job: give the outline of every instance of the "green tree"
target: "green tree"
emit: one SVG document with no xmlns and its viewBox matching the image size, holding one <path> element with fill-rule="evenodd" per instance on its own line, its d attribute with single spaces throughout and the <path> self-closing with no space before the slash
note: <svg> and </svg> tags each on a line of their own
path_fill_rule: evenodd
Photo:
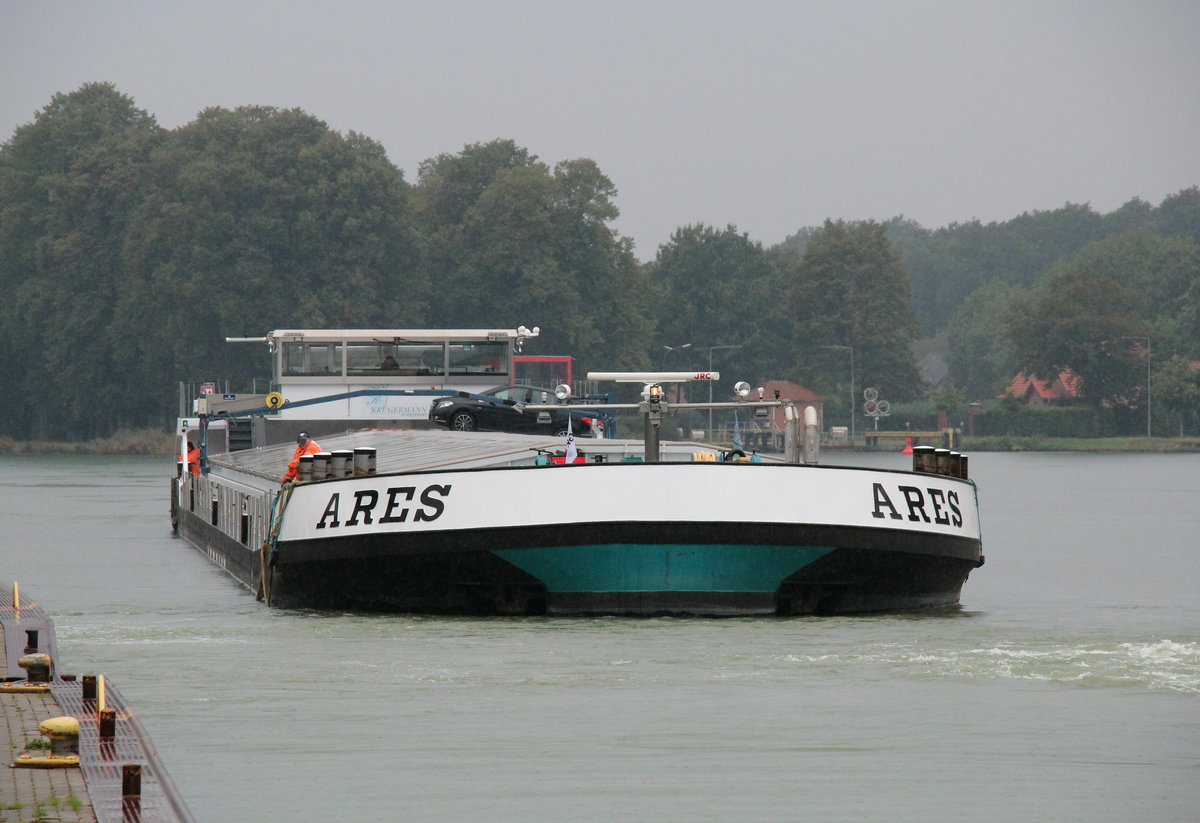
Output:
<svg viewBox="0 0 1200 823">
<path fill-rule="evenodd" d="M 418 270 L 408 213 L 408 187 L 378 144 L 354 133 L 343 137 L 303 111 L 246 106 L 232 111 L 214 107 L 172 134 L 172 140 L 153 156 L 152 181 L 125 242 L 131 273 L 119 310 L 124 325 L 146 325 L 139 319 L 151 314 L 162 320 L 119 349 L 122 368 L 147 387 L 158 385 L 158 408 L 173 410 L 174 388 L 167 378 L 192 380 L 226 378 L 244 381 L 267 374 L 266 351 L 225 344 L 225 336 L 256 336 L 274 328 L 404 327 L 421 321 L 428 292 Z"/>
<path fill-rule="evenodd" d="M 1200 244 L 1200 187 L 1192 186 L 1164 199 L 1155 211 L 1153 217 L 1153 227 L 1156 232 L 1163 235 L 1187 237 L 1195 243 Z"/>
<path fill-rule="evenodd" d="M 1189 361 L 1176 355 L 1170 358 L 1155 370 L 1150 400 L 1153 404 L 1156 419 L 1162 420 L 1182 438 L 1189 429 L 1194 432 L 1200 419 L 1200 371 L 1192 369 Z"/>
<path fill-rule="evenodd" d="M 556 195 L 554 213 L 560 265 L 570 272 L 586 309 L 581 313 L 590 320 L 587 327 L 595 342 L 586 344 L 579 340 L 576 351 L 582 353 L 594 351 L 594 356 L 581 357 L 584 364 L 604 369 L 629 370 L 646 369 L 650 364 L 644 357 L 644 341 L 650 337 L 653 325 L 651 293 L 643 269 L 634 257 L 632 240 L 619 235 L 608 225 L 620 215 L 614 201 L 618 190 L 592 159 L 582 158 L 558 162 L 553 171 Z"/>
<path fill-rule="evenodd" d="M 1155 209 L 1153 205 L 1138 198 L 1132 198 L 1117 209 L 1103 217 L 1106 234 L 1117 234 L 1144 229 L 1152 224 Z"/>
<path fill-rule="evenodd" d="M 873 222 L 851 224 L 827 220 L 822 230 L 811 237 L 789 287 L 786 301 L 792 321 L 792 351 L 796 359 L 795 374 L 804 384 L 836 396 L 844 396 L 843 386 L 849 379 L 846 352 L 829 347 L 852 346 L 857 386 L 872 386 L 892 402 L 912 399 L 920 393 L 921 385 L 911 348 L 919 323 L 909 307 L 909 280 L 886 236 L 885 225 Z"/>
<path fill-rule="evenodd" d="M 976 289 L 996 281 L 1027 288 L 1046 275 L 1054 263 L 1104 235 L 1106 231 L 1106 221 L 1088 206 L 1068 203 L 1059 209 L 1026 213 L 1008 221 L 985 224 L 975 221 L 953 224 L 930 232 L 898 218 L 888 223 L 888 232 L 912 281 L 912 305 L 927 335 L 933 336 L 945 329 L 952 315 Z"/>
<path fill-rule="evenodd" d="M 469 144 L 458 154 L 444 153 L 424 161 L 419 165 L 417 189 L 414 193 L 414 212 L 423 232 L 432 234 L 445 227 L 464 224 L 468 212 L 491 185 L 501 171 L 526 167 L 537 161 L 537 157 L 511 140 L 496 140 L 488 143 Z"/>
<path fill-rule="evenodd" d="M 699 224 L 678 228 L 667 243 L 660 246 L 655 261 L 649 265 L 649 276 L 659 294 L 657 333 L 648 346 L 656 364 L 675 368 L 707 368 L 707 349 L 712 346 L 743 346 L 724 352 L 722 373 L 750 379 L 769 375 L 778 364 L 773 357 L 779 347 L 766 332 L 771 327 L 759 313 L 772 304 L 767 295 L 778 294 L 774 269 L 761 244 L 731 226 L 721 229 Z M 675 347 L 690 344 L 690 351 L 665 363 L 665 346 Z M 726 390 L 730 391 L 735 379 L 728 379 Z"/>
<path fill-rule="evenodd" d="M 1014 301 L 1009 319 L 1009 333 L 1021 368 L 1025 373 L 1049 376 L 1068 368 L 1078 377 L 1083 396 L 1096 407 L 1108 402 L 1123 402 L 1132 397 L 1140 384 L 1138 377 L 1139 362 L 1131 336 L 1137 335 L 1140 329 L 1135 320 L 1141 312 L 1137 293 L 1109 277 L 1096 275 L 1084 268 L 1069 268 L 1050 278 L 1043 289 L 1031 296 Z"/>
<path fill-rule="evenodd" d="M 977 289 L 953 315 L 948 326 L 946 359 L 949 381 L 963 388 L 971 399 L 981 400 L 997 397 L 1018 370 L 1014 347 L 1006 331 L 1005 322 L 1011 303 L 1025 290 L 997 281 Z"/>
<path fill-rule="evenodd" d="M 936 411 L 947 413 L 952 421 L 965 418 L 967 411 L 967 395 L 966 391 L 946 382 L 931 393 L 930 398 Z"/>
<path fill-rule="evenodd" d="M 1164 237 L 1142 229 L 1098 240 L 1085 247 L 1055 270 L 1072 267 L 1085 268 L 1094 275 L 1107 277 L 1121 283 L 1138 294 L 1136 324 L 1154 337 L 1156 349 L 1200 357 L 1200 340 L 1194 320 L 1200 312 L 1200 245 L 1185 237 Z"/>
<path fill-rule="evenodd" d="M 277 327 L 409 325 L 422 317 L 427 291 L 419 276 L 408 219 L 407 185 L 377 143 L 352 133 L 344 138 L 303 112 L 259 107 L 205 110 L 193 123 L 169 133 L 109 84 L 90 84 L 68 95 L 57 95 L 32 124 L 21 127 L 0 151 L 0 284 L 8 298 L 0 307 L 5 393 L 0 399 L 0 431 L 21 437 L 88 438 L 109 433 L 119 426 L 167 425 L 176 412 L 176 381 L 266 375 L 266 351 L 227 346 L 225 335 L 257 335 Z"/>
<path fill-rule="evenodd" d="M 69 94 L 56 94 L 30 125 L 20 126 L 0 150 L 0 288 L 6 297 L 0 307 L 0 347 L 6 352 L 0 367 L 0 380 L 7 389 L 0 397 L 0 430 L 19 437 L 84 439 L 111 432 L 119 419 L 138 418 L 141 407 L 125 393 L 110 342 L 113 335 L 129 335 L 130 329 L 120 329 L 114 313 L 127 269 L 121 238 L 139 204 L 149 155 L 167 138 L 152 117 L 107 83 L 90 83 Z"/>
<path fill-rule="evenodd" d="M 429 314 L 436 324 L 510 327 L 518 323 L 543 329 L 535 350 L 576 356 L 580 367 L 645 368 L 642 351 L 648 328 L 648 300 L 641 271 L 632 253 L 632 244 L 607 225 L 617 216 L 614 186 L 591 159 L 563 160 L 552 169 L 508 140 L 467 146 L 460 155 L 441 155 L 422 164 L 420 178 L 414 189 L 415 210 L 422 233 L 423 260 L 431 282 L 436 284 Z"/>
</svg>

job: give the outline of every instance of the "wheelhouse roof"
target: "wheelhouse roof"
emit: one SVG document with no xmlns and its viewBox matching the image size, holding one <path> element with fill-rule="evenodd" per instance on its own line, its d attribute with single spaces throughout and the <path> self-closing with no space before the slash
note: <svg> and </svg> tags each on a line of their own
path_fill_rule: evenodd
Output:
<svg viewBox="0 0 1200 823">
<path fill-rule="evenodd" d="M 300 340 L 353 340 L 372 341 L 415 340 L 419 341 L 442 340 L 505 340 L 528 336 L 515 329 L 285 329 L 271 331 L 268 336 L 281 341 Z"/>
</svg>

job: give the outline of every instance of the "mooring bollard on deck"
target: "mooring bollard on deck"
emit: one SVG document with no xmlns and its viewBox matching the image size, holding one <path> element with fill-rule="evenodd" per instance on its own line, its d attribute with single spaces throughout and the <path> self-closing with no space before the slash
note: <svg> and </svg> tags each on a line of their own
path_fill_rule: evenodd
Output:
<svg viewBox="0 0 1200 823">
<path fill-rule="evenodd" d="M 98 733 L 101 740 L 110 740 L 115 737 L 116 727 L 116 710 L 112 708 L 103 708 L 98 712 L 99 722 L 98 720 L 99 729 Z"/>
<path fill-rule="evenodd" d="M 18 666 L 26 670 L 27 674 L 27 680 L 32 683 L 49 683 L 50 679 L 51 657 L 43 653 L 27 654 L 18 659 Z"/>
<path fill-rule="evenodd" d="M 314 481 L 327 479 L 330 475 L 330 468 L 332 457 L 331 453 L 327 452 L 318 452 L 313 455 L 312 478 Z"/>
<path fill-rule="evenodd" d="M 59 716 L 42 721 L 39 725 L 39 732 L 50 740 L 50 752 L 54 755 L 78 755 L 79 749 L 80 724 L 77 718 L 70 716 Z"/>
<path fill-rule="evenodd" d="M 354 474 L 358 476 L 367 475 L 371 475 L 376 473 L 376 449 L 368 447 L 356 447 L 353 451 L 353 466 Z"/>
<path fill-rule="evenodd" d="M 919 446 L 914 446 L 912 451 L 913 465 L 913 470 L 917 472 L 936 473 L 936 457 L 934 447 L 921 445 Z"/>
<path fill-rule="evenodd" d="M 125 763 L 122 767 L 122 812 L 124 820 L 135 821 L 140 820 L 141 778 L 142 766 L 138 763 Z"/>
<path fill-rule="evenodd" d="M 958 453 L 955 467 L 956 471 L 955 476 L 961 479 L 969 479 L 969 459 L 967 455 L 959 454 Z"/>
<path fill-rule="evenodd" d="M 80 765 L 79 748 L 80 725 L 78 720 L 71 716 L 59 716 L 40 721 L 38 728 L 40 734 L 49 739 L 50 747 L 48 752 L 24 751 L 10 764 L 15 768 L 51 769 L 76 767 Z"/>
<path fill-rule="evenodd" d="M 122 793 L 123 799 L 136 798 L 141 796 L 141 782 L 142 766 L 138 763 L 125 763 L 122 767 Z"/>
<path fill-rule="evenodd" d="M 354 454 L 353 450 L 347 449 L 340 449 L 331 451 L 330 477 L 339 478 L 352 476 L 354 472 Z"/>
<path fill-rule="evenodd" d="M 938 448 L 935 451 L 935 473 L 950 477 L 952 473 L 951 466 L 952 461 L 950 449 Z"/>
</svg>

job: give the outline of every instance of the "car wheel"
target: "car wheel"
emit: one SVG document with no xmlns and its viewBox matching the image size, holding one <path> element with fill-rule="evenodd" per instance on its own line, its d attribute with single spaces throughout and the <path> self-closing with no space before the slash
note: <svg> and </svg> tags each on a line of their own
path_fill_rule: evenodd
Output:
<svg viewBox="0 0 1200 823">
<path fill-rule="evenodd" d="M 566 427 L 553 431 L 553 436 L 558 437 L 567 437 L 567 431 Z"/>
<path fill-rule="evenodd" d="M 469 432 L 477 430 L 477 424 L 474 416 L 468 412 L 461 411 L 456 413 L 451 417 L 450 426 L 452 430 Z"/>
</svg>

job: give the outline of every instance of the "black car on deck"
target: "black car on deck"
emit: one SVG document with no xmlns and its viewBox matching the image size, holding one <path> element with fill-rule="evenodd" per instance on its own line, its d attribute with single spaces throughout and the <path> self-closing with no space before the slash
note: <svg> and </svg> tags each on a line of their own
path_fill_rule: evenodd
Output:
<svg viewBox="0 0 1200 823">
<path fill-rule="evenodd" d="M 432 402 L 429 419 L 452 430 L 467 431 L 487 430 L 520 433 L 559 435 L 565 436 L 569 414 L 573 434 L 578 437 L 602 437 L 603 424 L 599 418 L 587 410 L 571 410 L 566 406 L 548 412 L 549 422 L 539 422 L 540 412 L 523 409 L 527 405 L 551 405 L 557 402 L 553 392 L 543 388 L 521 385 L 498 386 L 479 393 L 460 392 L 456 395 L 437 398 Z"/>
</svg>

